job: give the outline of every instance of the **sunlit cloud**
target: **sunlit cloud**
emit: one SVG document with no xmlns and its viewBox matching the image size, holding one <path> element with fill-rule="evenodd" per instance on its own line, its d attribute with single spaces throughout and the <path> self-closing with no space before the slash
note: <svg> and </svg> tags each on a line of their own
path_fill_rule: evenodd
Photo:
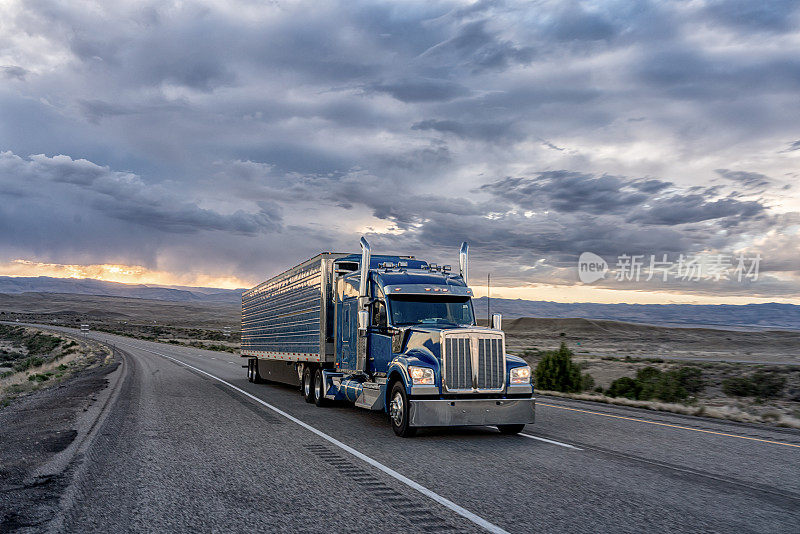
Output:
<svg viewBox="0 0 800 534">
<path fill-rule="evenodd" d="M 45 263 L 22 259 L 15 259 L 5 263 L 0 263 L 0 275 L 16 277 L 34 277 L 41 276 L 59 278 L 73 278 L 77 279 L 88 278 L 111 282 L 134 284 L 149 284 L 169 286 L 174 285 L 231 289 L 250 287 L 255 284 L 250 281 L 230 276 L 217 276 L 201 273 L 186 272 L 176 273 L 149 269 L 139 265 L 101 264 L 86 265 Z"/>
</svg>

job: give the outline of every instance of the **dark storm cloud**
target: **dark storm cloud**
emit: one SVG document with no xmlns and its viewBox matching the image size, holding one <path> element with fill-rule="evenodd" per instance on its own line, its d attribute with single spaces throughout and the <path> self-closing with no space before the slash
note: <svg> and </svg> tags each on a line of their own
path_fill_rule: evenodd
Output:
<svg viewBox="0 0 800 534">
<path fill-rule="evenodd" d="M 619 30 L 606 15 L 599 13 L 592 13 L 585 10 L 578 4 L 570 2 L 564 2 L 563 6 L 545 25 L 545 36 L 561 41 L 591 41 L 606 40 L 616 36 Z"/>
<path fill-rule="evenodd" d="M 381 92 L 386 93 L 399 100 L 406 103 L 425 102 L 448 101 L 458 97 L 468 95 L 468 90 L 459 84 L 443 80 L 434 80 L 416 79 L 414 80 L 404 80 L 391 83 L 384 83 L 376 84 L 366 87 L 367 91 Z"/>
<path fill-rule="evenodd" d="M 789 147 L 784 151 L 787 152 L 793 151 L 797 150 L 800 150 L 800 139 L 789 144 Z"/>
<path fill-rule="evenodd" d="M 248 235 L 281 230 L 281 207 L 267 201 L 258 201 L 258 210 L 254 212 L 239 210 L 229 214 L 223 214 L 184 200 L 161 187 L 146 184 L 135 174 L 114 171 L 85 160 L 74 160 L 67 156 L 32 155 L 28 160 L 6 151 L 0 155 L 0 183 L 13 185 L 39 193 L 30 196 L 46 197 L 53 193 L 66 195 L 64 200 L 80 198 L 83 205 L 88 202 L 94 211 L 86 211 L 86 217 L 92 217 L 93 213 L 101 213 L 105 216 L 152 228 L 164 233 L 193 233 L 213 230 Z M 42 209 L 47 205 L 47 201 L 42 201 Z M 68 188 L 58 188 L 61 183 Z"/>
<path fill-rule="evenodd" d="M 732 217 L 736 217 L 736 222 L 755 217 L 764 212 L 764 206 L 756 201 L 742 201 L 732 198 L 710 200 L 703 194 L 690 194 L 688 195 L 675 195 L 652 202 L 649 207 L 637 210 L 628 217 L 628 221 L 648 224 L 675 225 Z"/>
<path fill-rule="evenodd" d="M 29 72 L 29 71 L 19 66 L 13 65 L 8 65 L 0 67 L 4 76 L 8 79 L 16 79 L 24 82 L 26 76 Z"/>
<path fill-rule="evenodd" d="M 640 79 L 654 91 L 665 92 L 682 99 L 716 100 L 726 97 L 737 98 L 748 95 L 754 85 L 758 85 L 761 92 L 800 91 L 800 60 L 795 54 L 779 54 L 769 59 L 737 53 L 715 53 L 700 51 L 687 45 L 682 44 L 668 48 L 655 49 L 645 54 L 637 70 Z"/>
<path fill-rule="evenodd" d="M 796 28 L 797 16 L 800 7 L 795 0 L 774 0 L 763 2 L 755 2 L 747 0 L 715 0 L 708 3 L 707 12 L 713 20 L 722 22 L 740 30 L 750 31 L 786 32 Z"/>
<path fill-rule="evenodd" d="M 770 185 L 772 181 L 769 177 L 763 174 L 755 172 L 739 171 L 735 171 L 727 169 L 716 169 L 715 171 L 721 176 L 732 181 L 739 182 L 744 186 L 750 188 L 762 188 Z"/>
<path fill-rule="evenodd" d="M 634 206 L 640 205 L 650 197 L 632 186 L 635 182 L 620 177 L 607 175 L 599 176 L 563 170 L 542 172 L 533 178 L 508 177 L 502 180 L 482 186 L 482 190 L 517 204 L 522 207 L 533 209 L 552 209 L 564 212 L 583 212 L 593 214 L 619 213 Z"/>
<path fill-rule="evenodd" d="M 586 249 L 610 256 L 626 250 L 677 252 L 743 246 L 742 239 L 761 240 L 763 249 L 773 255 L 783 246 L 771 237 L 795 227 L 771 208 L 786 198 L 798 147 L 797 134 L 800 61 L 791 47 L 797 38 L 798 6 L 793 2 L 587 3 L 557 0 L 537 2 L 363 2 L 223 3 L 101 2 L 86 4 L 40 0 L 14 4 L 6 20 L 10 34 L 0 36 L 4 85 L 0 90 L 0 151 L 4 151 L 0 181 L 0 215 L 5 232 L 0 241 L 0 255 L 78 261 L 110 254 L 125 264 L 125 242 L 130 242 L 130 261 L 163 261 L 175 269 L 228 269 L 241 276 L 261 275 L 322 248 L 356 245 L 358 232 L 377 226 L 371 237 L 382 246 L 423 255 L 468 239 L 475 244 L 478 261 L 511 284 L 532 281 L 517 265 L 560 265 Z"/>
<path fill-rule="evenodd" d="M 675 185 L 671 182 L 655 179 L 642 179 L 630 183 L 630 186 L 638 190 L 648 194 L 657 193 L 669 187 Z"/>
<path fill-rule="evenodd" d="M 479 139 L 491 142 L 497 142 L 502 140 L 515 139 L 523 137 L 516 129 L 512 123 L 494 122 L 471 122 L 467 123 L 453 120 L 447 120 L 427 119 L 413 124 L 411 130 L 428 131 L 434 131 L 447 134 L 451 134 L 468 139 Z"/>
<path fill-rule="evenodd" d="M 466 23 L 458 29 L 453 37 L 440 43 L 429 49 L 421 56 L 428 60 L 433 60 L 439 62 L 452 62 L 467 67 L 475 72 L 504 69 L 514 64 L 529 64 L 535 56 L 535 48 L 528 46 L 519 46 L 512 41 L 501 38 L 498 34 L 487 29 L 489 21 L 485 19 Z"/>
</svg>

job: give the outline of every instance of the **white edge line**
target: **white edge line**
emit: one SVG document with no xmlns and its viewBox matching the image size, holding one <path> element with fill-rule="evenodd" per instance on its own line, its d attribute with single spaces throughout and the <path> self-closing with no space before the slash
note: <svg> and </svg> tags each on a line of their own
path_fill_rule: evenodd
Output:
<svg viewBox="0 0 800 534">
<path fill-rule="evenodd" d="M 234 390 L 248 397 L 308 430 L 345 451 L 369 464 L 442 505 L 488 531 L 497 534 L 510 534 L 505 530 L 412 480 L 392 469 L 341 442 L 329 435 L 302 421 L 240 388 L 212 374 L 167 355 L 132 345 L 127 345 L 131 347 L 158 355 L 190 368 L 224 384 Z"/>
<path fill-rule="evenodd" d="M 523 433 L 520 433 L 519 435 L 527 438 L 536 440 L 556 445 L 580 451 L 584 449 L 568 444 L 548 439 L 544 438 Z"/>
</svg>

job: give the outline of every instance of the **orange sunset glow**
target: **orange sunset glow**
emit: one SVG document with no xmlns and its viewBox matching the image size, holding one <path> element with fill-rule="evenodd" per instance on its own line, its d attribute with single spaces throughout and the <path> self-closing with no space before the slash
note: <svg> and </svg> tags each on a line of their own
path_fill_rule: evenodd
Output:
<svg viewBox="0 0 800 534">
<path fill-rule="evenodd" d="M 5 263 L 0 263 L 0 273 L 6 276 L 25 277 L 44 276 L 58 278 L 90 278 L 104 281 L 135 284 L 175 285 L 232 289 L 251 287 L 254 283 L 236 277 L 226 276 L 217 276 L 200 273 L 184 273 L 178 274 L 150 269 L 137 265 L 109 264 L 96 264 L 88 265 L 45 263 L 21 259 L 15 259 Z"/>
</svg>

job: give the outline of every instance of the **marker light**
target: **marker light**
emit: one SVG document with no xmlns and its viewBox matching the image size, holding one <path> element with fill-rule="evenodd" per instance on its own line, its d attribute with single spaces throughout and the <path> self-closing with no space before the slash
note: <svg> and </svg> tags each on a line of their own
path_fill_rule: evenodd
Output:
<svg viewBox="0 0 800 534">
<path fill-rule="evenodd" d="M 408 371 L 413 385 L 434 385 L 435 381 L 433 369 L 429 368 L 413 366 L 409 366 Z"/>
<path fill-rule="evenodd" d="M 524 366 L 510 369 L 510 383 L 518 385 L 521 384 L 529 384 L 531 376 L 531 370 L 529 366 Z"/>
</svg>

